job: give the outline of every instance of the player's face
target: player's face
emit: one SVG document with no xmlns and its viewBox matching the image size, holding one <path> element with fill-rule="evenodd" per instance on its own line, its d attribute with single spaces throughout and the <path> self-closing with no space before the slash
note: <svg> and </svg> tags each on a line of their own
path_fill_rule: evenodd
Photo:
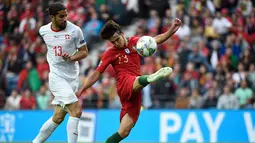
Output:
<svg viewBox="0 0 255 143">
<path fill-rule="evenodd" d="M 54 23 L 55 21 L 56 26 L 62 30 L 66 28 L 67 22 L 67 10 L 60 10 L 62 11 L 58 11 L 58 14 L 54 16 Z"/>
<path fill-rule="evenodd" d="M 115 35 L 111 37 L 109 41 L 117 48 L 124 48 L 125 47 L 127 42 L 126 43 L 126 39 L 125 39 L 123 34 L 113 34 Z"/>
</svg>

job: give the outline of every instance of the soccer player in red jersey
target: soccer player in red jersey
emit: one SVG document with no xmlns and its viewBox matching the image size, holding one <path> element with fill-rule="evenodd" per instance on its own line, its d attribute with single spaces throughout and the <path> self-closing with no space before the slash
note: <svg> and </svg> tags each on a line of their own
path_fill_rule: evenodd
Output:
<svg viewBox="0 0 255 143">
<path fill-rule="evenodd" d="M 102 73 L 104 72 L 108 65 L 112 65 L 117 75 L 117 91 L 121 101 L 122 107 L 120 115 L 120 125 L 119 130 L 107 139 L 106 143 L 117 143 L 124 139 L 124 138 L 128 136 L 131 130 L 134 126 L 139 116 L 140 112 L 141 104 L 142 100 L 141 91 L 145 86 L 153 82 L 155 82 L 163 78 L 168 76 L 173 70 L 169 67 L 164 67 L 159 70 L 155 73 L 150 75 L 141 75 L 140 68 L 140 57 L 135 48 L 139 37 L 133 37 L 126 39 L 123 32 L 118 24 L 110 20 L 106 23 L 101 31 L 100 35 L 102 39 L 109 40 L 114 46 L 106 51 L 103 56 L 100 63 L 94 72 L 88 78 L 86 82 L 78 92 L 77 95 L 79 97 L 83 91 L 89 88 L 97 81 L 98 81 Z M 181 19 L 176 18 L 170 28 L 165 33 L 158 35 L 154 38 L 157 44 L 161 44 L 173 35 L 178 29 L 181 25 Z"/>
</svg>

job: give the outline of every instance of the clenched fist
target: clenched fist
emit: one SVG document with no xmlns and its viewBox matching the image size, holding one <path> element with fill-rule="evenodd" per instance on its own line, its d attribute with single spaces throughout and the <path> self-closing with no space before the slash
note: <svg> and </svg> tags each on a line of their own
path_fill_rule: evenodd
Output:
<svg viewBox="0 0 255 143">
<path fill-rule="evenodd" d="M 182 21 L 180 19 L 176 18 L 175 19 L 173 24 L 176 26 L 180 26 L 182 23 Z"/>
</svg>

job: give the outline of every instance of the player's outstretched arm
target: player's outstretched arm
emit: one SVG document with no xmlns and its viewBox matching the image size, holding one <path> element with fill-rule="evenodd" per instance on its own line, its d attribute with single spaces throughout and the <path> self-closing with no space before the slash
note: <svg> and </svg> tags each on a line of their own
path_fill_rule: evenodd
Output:
<svg viewBox="0 0 255 143">
<path fill-rule="evenodd" d="M 176 18 L 171 26 L 168 30 L 167 32 L 161 34 L 156 36 L 157 37 L 154 37 L 158 45 L 159 44 L 160 44 L 164 42 L 169 38 L 178 30 L 181 25 L 181 23 L 182 23 L 180 19 Z"/>
<path fill-rule="evenodd" d="M 82 59 L 87 57 L 88 55 L 88 49 L 86 45 L 83 46 L 78 49 L 78 53 L 77 51 L 74 55 L 70 56 L 70 59 L 68 60 L 73 61 L 78 61 Z"/>
<path fill-rule="evenodd" d="M 92 86 L 96 81 L 98 81 L 101 75 L 101 73 L 99 71 L 95 70 L 88 78 L 85 83 L 80 90 L 76 93 L 77 97 L 80 97 L 82 92 L 86 90 Z"/>
</svg>

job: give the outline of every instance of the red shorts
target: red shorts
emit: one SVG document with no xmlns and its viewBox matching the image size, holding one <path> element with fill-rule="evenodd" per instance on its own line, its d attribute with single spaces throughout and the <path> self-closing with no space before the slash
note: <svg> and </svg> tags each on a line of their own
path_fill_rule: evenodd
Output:
<svg viewBox="0 0 255 143">
<path fill-rule="evenodd" d="M 133 92 L 133 84 L 136 78 L 136 76 L 124 75 L 126 76 L 122 76 L 119 80 L 118 78 L 117 89 L 118 95 L 119 95 L 122 106 L 121 112 L 120 115 L 120 121 L 126 113 L 133 119 L 134 123 L 136 123 L 140 113 L 141 104 L 142 100 L 142 96 L 141 91 L 139 92 Z"/>
</svg>

